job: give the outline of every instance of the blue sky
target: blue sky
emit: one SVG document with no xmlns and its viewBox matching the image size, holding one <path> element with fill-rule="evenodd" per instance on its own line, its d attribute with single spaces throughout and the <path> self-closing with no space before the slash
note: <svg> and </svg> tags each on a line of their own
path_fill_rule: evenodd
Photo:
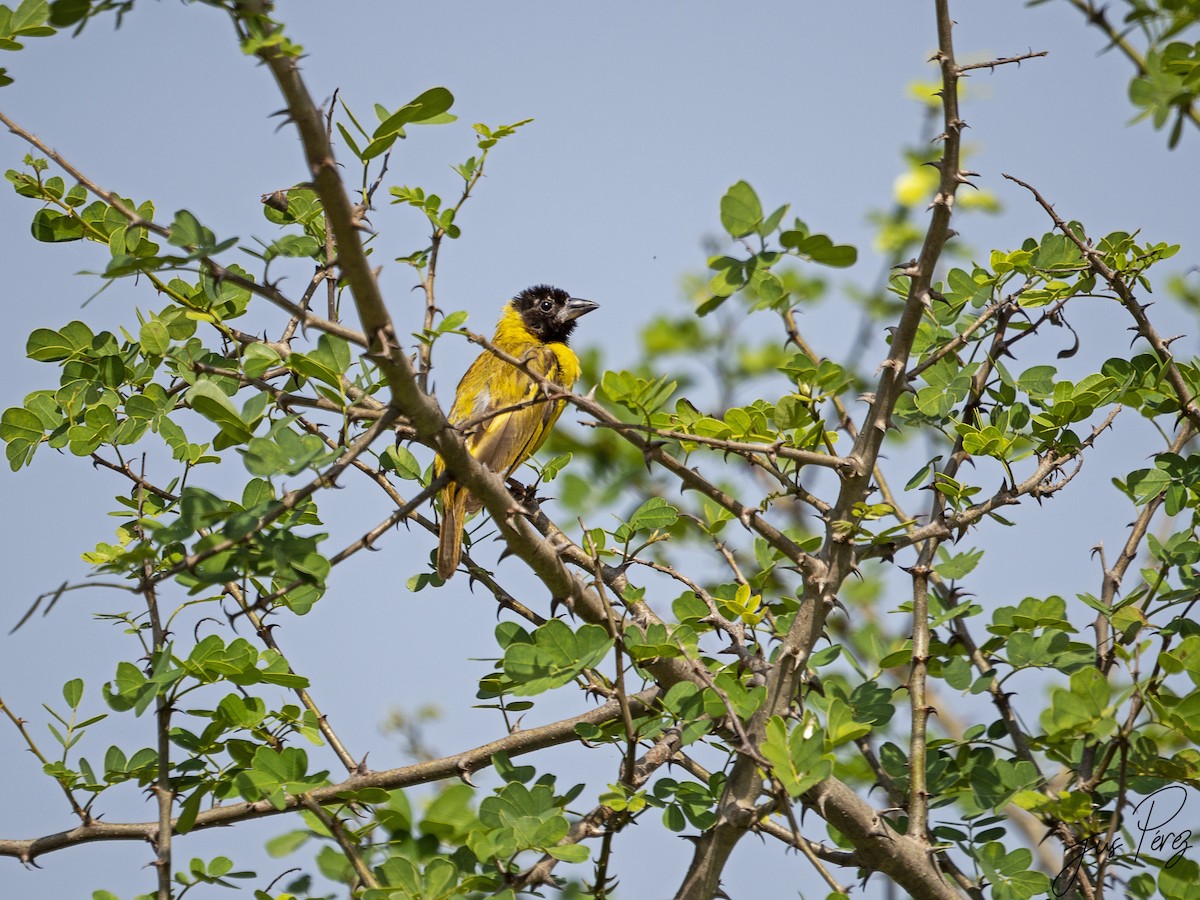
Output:
<svg viewBox="0 0 1200 900">
<path fill-rule="evenodd" d="M 881 262 L 872 250 L 866 210 L 890 205 L 893 180 L 904 170 L 899 150 L 919 133 L 922 111 L 905 86 L 935 74 L 932 3 L 341 3 L 280 4 L 294 40 L 304 45 L 309 90 L 320 100 L 336 89 L 361 117 L 377 102 L 394 108 L 435 84 L 455 93 L 458 123 L 414 130 L 391 157 L 390 181 L 449 194 L 456 187 L 449 166 L 474 152 L 470 122 L 536 121 L 501 144 L 461 221 L 465 237 L 448 245 L 438 293 L 443 308 L 471 311 L 470 326 L 486 331 L 501 301 L 526 285 L 546 280 L 602 303 L 577 339 L 600 346 L 613 366 L 632 359 L 634 328 L 657 313 L 680 309 L 682 275 L 704 269 L 703 239 L 719 231 L 718 200 L 732 182 L 750 181 L 770 208 L 786 202 L 815 229 L 860 247 L 860 261 L 845 277 L 870 284 Z M 142 3 L 115 33 L 107 22 L 90 26 L 83 36 L 30 42 L 29 50 L 5 60 L 17 83 L 0 91 L 0 109 L 59 150 L 100 184 L 136 199 L 152 198 L 166 216 L 187 207 L 220 236 L 271 237 L 259 196 L 304 178 L 299 146 L 292 132 L 268 115 L 283 106 L 266 73 L 238 51 L 230 26 L 217 12 L 199 5 Z M 1005 207 L 1001 217 L 963 217 L 956 225 L 973 247 L 1015 247 L 1050 224 L 1023 191 L 1000 178 L 1007 171 L 1038 186 L 1065 216 L 1086 222 L 1093 233 L 1142 229 L 1146 238 L 1182 243 L 1173 271 L 1196 263 L 1197 134 L 1185 133 L 1180 150 L 1144 124 L 1127 128 L 1129 67 L 1063 2 L 1030 9 L 1010 0 L 957 0 L 959 58 L 972 60 L 1049 49 L 1050 56 L 969 79 L 964 115 L 979 185 L 995 193 Z M 377 727 L 391 709 L 434 701 L 448 711 L 426 736 L 443 753 L 494 737 L 498 723 L 483 712 L 467 711 L 487 664 L 461 664 L 446 672 L 436 647 L 449 615 L 466 658 L 493 655 L 491 604 L 459 583 L 437 595 L 408 595 L 403 582 L 425 559 L 398 559 L 404 535 L 345 574 L 311 615 L 290 623 L 279 634 L 297 669 L 310 676 L 354 751 L 381 768 L 406 762 Z M 37 594 L 87 573 L 78 555 L 100 540 L 109 540 L 111 498 L 125 487 L 81 461 L 42 450 L 31 469 L 0 473 L 2 557 L 8 577 L 1 624 L 15 621 Z M 147 290 L 123 283 L 83 306 L 97 282 L 74 273 L 103 266 L 99 248 L 37 244 L 29 236 L 30 202 L 0 190 L 0 246 L 5 248 L 7 326 L 0 331 L 1 406 L 15 405 L 55 373 L 25 358 L 25 336 L 36 327 L 57 327 L 76 317 L 111 330 L 157 303 Z M 128 640 L 88 613 L 105 602 L 97 593 L 67 595 L 50 617 L 0 639 L 0 696 L 35 724 L 72 674 L 86 678 L 93 709 Z M 1114 448 L 1100 467 L 1084 505 L 1053 505 L 1032 517 L 1022 540 L 1056 541 L 1058 565 L 992 570 L 1010 591 L 1078 590 L 1092 544 L 1119 541 L 1128 511 L 1099 470 L 1127 471 L 1154 448 L 1150 442 Z M 0 874 L 14 895 L 37 900 L 103 887 L 127 897 L 152 885 L 147 847 L 98 844 L 44 858 L 32 872 L 5 861 Z M 11 728 L 0 728 L 0 763 L 11 780 L 0 812 L 0 837 L 29 837 L 70 825 L 59 794 L 42 779 Z M 622 872 L 625 897 L 670 896 L 691 846 L 670 836 L 649 842 L 650 824 L 617 844 L 628 861 Z M 403 266 L 390 261 L 422 244 L 423 223 L 410 211 L 383 206 L 371 219 L 384 237 L 378 252 L 385 290 L 395 317 L 412 322 L 418 298 Z M 744 840 L 725 879 L 732 897 L 767 874 L 785 889 L 758 897 L 794 896 L 810 871 L 795 858 Z M 834 357 L 845 342 L 847 319 L 834 297 L 812 315 L 810 327 Z M 347 536 L 388 513 L 378 500 L 328 500 Z M 237 841 L 251 865 L 262 839 L 283 829 L 276 819 L 245 829 Z M 466 348 L 438 349 L 447 398 L 468 358 Z M 1162 305 L 1164 333 L 1188 332 L 1175 349 L 1196 352 L 1195 325 Z M 1128 345 L 1119 318 L 1096 312 L 1110 356 Z M 208 834 L 181 842 L 182 856 L 218 853 L 229 836 Z M 0 139 L 0 162 L 16 168 L 27 149 L 11 134 Z M 107 818 L 149 817 L 131 796 Z M 570 713 L 573 699 L 539 705 L 539 716 Z M 582 753 L 560 749 L 558 758 L 582 760 Z"/>
</svg>

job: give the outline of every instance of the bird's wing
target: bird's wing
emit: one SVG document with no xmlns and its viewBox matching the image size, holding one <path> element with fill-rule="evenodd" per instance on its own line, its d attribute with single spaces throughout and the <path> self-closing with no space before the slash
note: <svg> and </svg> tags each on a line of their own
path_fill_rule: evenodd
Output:
<svg viewBox="0 0 1200 900">
<path fill-rule="evenodd" d="M 467 439 L 468 450 L 481 462 L 497 473 L 507 476 L 540 447 L 561 412 L 563 401 L 546 401 L 542 389 L 522 371 L 490 354 L 484 354 L 473 364 L 463 382 L 473 375 L 479 389 L 457 399 L 450 419 L 456 424 L 465 424 L 484 416 L 491 416 L 475 426 Z M 531 369 L 557 384 L 562 376 L 559 357 L 548 347 L 537 347 L 526 352 L 524 357 Z"/>
</svg>

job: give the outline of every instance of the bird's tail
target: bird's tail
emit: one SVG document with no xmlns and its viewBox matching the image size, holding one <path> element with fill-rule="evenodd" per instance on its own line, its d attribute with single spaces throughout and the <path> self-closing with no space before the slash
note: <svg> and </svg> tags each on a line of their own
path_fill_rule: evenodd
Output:
<svg viewBox="0 0 1200 900">
<path fill-rule="evenodd" d="M 468 497 L 467 491 L 452 482 L 445 489 L 443 495 L 443 509 L 440 527 L 437 566 L 438 575 L 445 581 L 450 579 L 457 569 L 460 559 L 462 532 Z"/>
</svg>

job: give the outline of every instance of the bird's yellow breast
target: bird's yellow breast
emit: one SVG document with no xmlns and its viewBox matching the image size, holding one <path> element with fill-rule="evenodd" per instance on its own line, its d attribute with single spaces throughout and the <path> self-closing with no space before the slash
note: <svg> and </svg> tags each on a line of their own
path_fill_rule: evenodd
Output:
<svg viewBox="0 0 1200 900">
<path fill-rule="evenodd" d="M 543 372 L 543 374 L 569 391 L 581 374 L 580 365 L 577 357 L 567 344 L 559 342 L 543 343 L 526 328 L 519 314 L 510 304 L 505 306 L 497 326 L 493 341 L 497 348 L 519 359 L 524 357 L 529 351 L 544 348 L 552 352 L 557 361 L 556 372 Z M 535 366 L 535 370 L 541 367 Z"/>
</svg>

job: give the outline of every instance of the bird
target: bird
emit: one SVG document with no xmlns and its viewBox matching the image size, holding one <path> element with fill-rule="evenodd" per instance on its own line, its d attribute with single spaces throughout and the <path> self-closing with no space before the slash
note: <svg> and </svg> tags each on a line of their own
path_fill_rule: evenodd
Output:
<svg viewBox="0 0 1200 900">
<path fill-rule="evenodd" d="M 525 372 L 485 349 L 467 370 L 457 388 L 448 419 L 456 428 L 472 423 L 465 438 L 468 451 L 485 466 L 506 478 L 541 447 L 563 410 L 563 399 L 537 401 L 544 389 Z M 568 343 L 580 317 L 600 307 L 595 301 L 572 297 L 567 291 L 541 283 L 517 293 L 504 307 L 491 342 L 497 349 L 525 363 L 530 371 L 569 391 L 580 376 L 580 362 Z M 452 480 L 443 487 L 437 570 L 440 579 L 450 580 L 460 561 L 463 523 L 467 515 L 477 512 L 483 505 L 463 487 Z M 440 457 L 435 460 L 435 475 L 440 475 L 445 466 Z"/>
</svg>

